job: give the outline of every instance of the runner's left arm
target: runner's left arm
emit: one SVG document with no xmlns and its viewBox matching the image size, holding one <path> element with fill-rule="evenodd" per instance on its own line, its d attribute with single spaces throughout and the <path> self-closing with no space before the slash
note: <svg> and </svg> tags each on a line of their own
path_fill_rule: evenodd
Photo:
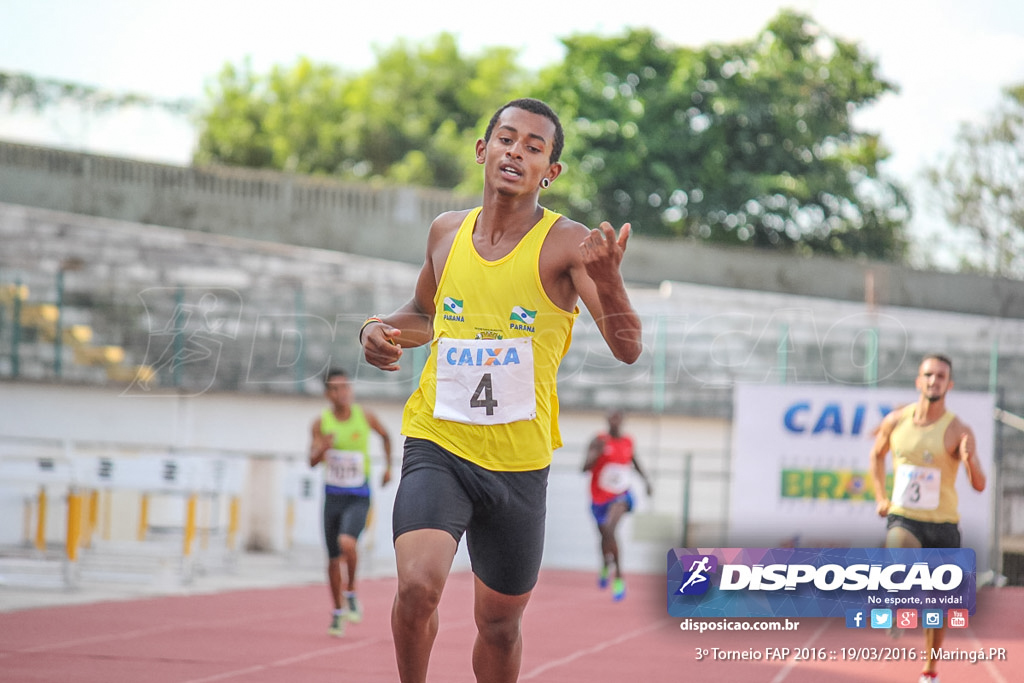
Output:
<svg viewBox="0 0 1024 683">
<path fill-rule="evenodd" d="M 364 409 L 364 415 L 369 425 L 381 438 L 385 462 L 385 469 L 382 476 L 381 486 L 384 486 L 390 482 L 391 478 L 392 459 L 391 450 L 391 442 L 389 432 L 376 415 Z"/>
<path fill-rule="evenodd" d="M 333 434 L 323 434 L 321 430 L 321 421 L 318 417 L 317 420 L 313 423 L 311 431 L 311 439 L 309 453 L 309 463 L 311 468 L 323 461 L 325 455 L 330 448 L 333 442 Z"/>
<path fill-rule="evenodd" d="M 630 364 L 637 360 L 642 350 L 642 327 L 639 317 L 631 303 L 623 280 L 620 268 L 630 232 L 630 225 L 625 223 L 617 236 L 609 222 L 602 222 L 599 229 L 589 231 L 579 246 L 580 259 L 578 266 L 572 269 L 572 279 L 577 292 L 592 315 L 609 348 L 618 360 Z"/>
<path fill-rule="evenodd" d="M 977 456 L 977 445 L 972 429 L 964 425 L 958 448 L 958 458 L 964 465 L 969 482 L 976 491 L 983 491 L 987 481 Z"/>
<path fill-rule="evenodd" d="M 642 468 L 634 451 L 632 461 L 634 467 L 644 481 L 646 486 L 646 491 L 648 496 L 652 496 L 653 490 L 652 483 L 650 479 Z"/>
<path fill-rule="evenodd" d="M 588 472 L 592 470 L 596 464 L 597 461 L 603 451 L 604 443 L 600 436 L 593 438 L 589 445 L 587 452 L 581 471 L 584 472 Z"/>
<path fill-rule="evenodd" d="M 881 517 L 886 517 L 891 504 L 886 486 L 886 458 L 890 449 L 890 438 L 902 409 L 892 411 L 886 415 L 877 431 L 870 455 L 870 469 L 873 483 L 877 514 Z"/>
</svg>

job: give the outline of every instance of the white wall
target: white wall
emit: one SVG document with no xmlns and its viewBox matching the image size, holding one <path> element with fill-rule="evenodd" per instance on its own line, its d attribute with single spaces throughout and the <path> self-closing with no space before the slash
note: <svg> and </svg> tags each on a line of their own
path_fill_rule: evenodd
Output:
<svg viewBox="0 0 1024 683">
<path fill-rule="evenodd" d="M 304 465 L 311 423 L 326 404 L 322 397 L 227 394 L 152 397 L 124 394 L 109 388 L 7 382 L 0 384 L 0 464 L 29 459 L 47 455 L 81 460 L 101 454 L 129 460 L 153 453 L 196 453 L 245 461 L 240 544 L 278 552 L 291 544 L 315 550 L 322 544 L 319 519 L 321 500 L 319 473 Z M 624 566 L 631 571 L 664 572 L 666 551 L 681 542 L 681 474 L 684 453 L 694 451 L 707 470 L 721 473 L 727 466 L 729 423 L 720 420 L 638 415 L 627 415 L 624 428 L 635 437 L 638 457 L 655 479 L 654 497 L 639 496 L 637 513 L 625 521 L 620 534 Z M 579 470 L 586 443 L 606 425 L 603 412 L 563 413 L 561 423 L 565 446 L 555 453 L 551 477 L 545 562 L 549 567 L 596 568 L 599 557 L 597 534 L 589 513 L 588 480 Z M 22 543 L 25 535 L 24 507 L 37 493 L 40 481 L 8 477 L 0 483 L 0 546 Z M 375 494 L 374 522 L 363 543 L 376 565 L 390 565 L 392 556 L 390 512 L 397 481 Z M 401 403 L 362 402 L 390 429 L 396 472 L 401 460 Z M 64 537 L 66 484 L 51 483 L 47 535 L 49 543 L 61 543 Z M 112 497 L 119 534 L 130 536 L 136 527 L 138 497 L 123 491 Z M 169 495 L 155 498 L 150 521 L 181 522 L 184 497 Z M 725 524 L 717 494 L 706 504 L 695 504 L 694 517 L 714 528 Z M 372 438 L 374 477 L 379 482 L 382 455 L 379 439 Z M 290 530 L 286 526 L 287 500 L 294 498 L 295 524 Z M 457 558 L 457 566 L 467 566 L 463 550 Z M 309 496 L 299 495 L 307 478 Z M 226 520 L 224 503 L 218 513 Z"/>
</svg>

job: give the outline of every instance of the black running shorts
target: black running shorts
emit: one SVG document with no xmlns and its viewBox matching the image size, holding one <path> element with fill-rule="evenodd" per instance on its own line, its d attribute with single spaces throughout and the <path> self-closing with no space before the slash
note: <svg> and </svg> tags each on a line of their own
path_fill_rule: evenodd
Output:
<svg viewBox="0 0 1024 683">
<path fill-rule="evenodd" d="M 957 523 L 933 523 L 914 520 L 895 514 L 888 514 L 887 519 L 887 528 L 900 527 L 910 532 L 921 544 L 922 548 L 960 548 L 962 543 L 959 529 Z"/>
<path fill-rule="evenodd" d="M 347 494 L 335 494 L 325 493 L 323 512 L 323 523 L 325 543 L 329 558 L 333 559 L 342 555 L 338 539 L 340 535 L 346 535 L 358 539 L 366 525 L 370 504 L 370 497 Z"/>
<path fill-rule="evenodd" d="M 549 468 L 522 472 L 491 471 L 461 458 L 432 442 L 416 438 L 407 438 L 404 447 L 402 474 L 393 509 L 393 532 L 395 540 L 405 532 L 427 528 L 447 531 L 459 543 L 464 532 L 474 574 L 489 588 L 506 595 L 521 595 L 533 589 L 538 577 L 543 551 L 546 510 L 546 497 Z"/>
</svg>

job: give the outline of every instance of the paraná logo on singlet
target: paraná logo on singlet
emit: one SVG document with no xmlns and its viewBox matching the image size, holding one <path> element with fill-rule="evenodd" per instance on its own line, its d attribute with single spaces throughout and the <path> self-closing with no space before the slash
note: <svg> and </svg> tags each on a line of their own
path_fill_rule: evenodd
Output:
<svg viewBox="0 0 1024 683">
<path fill-rule="evenodd" d="M 514 330 L 527 331 L 532 333 L 535 332 L 534 324 L 536 319 L 537 314 L 536 310 L 529 310 L 521 306 L 517 305 L 513 307 L 509 320 L 509 328 Z"/>
<path fill-rule="evenodd" d="M 447 295 L 443 300 L 443 319 L 458 322 L 466 322 L 462 314 L 464 305 L 463 300 L 455 299 Z"/>
</svg>

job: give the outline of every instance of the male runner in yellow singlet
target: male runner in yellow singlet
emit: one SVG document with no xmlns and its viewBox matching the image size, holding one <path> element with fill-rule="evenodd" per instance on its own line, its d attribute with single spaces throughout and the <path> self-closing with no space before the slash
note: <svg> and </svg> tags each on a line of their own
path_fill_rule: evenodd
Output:
<svg viewBox="0 0 1024 683">
<path fill-rule="evenodd" d="M 632 364 L 641 353 L 641 323 L 628 297 L 619 268 L 631 229 L 626 223 L 618 233 L 605 221 L 596 231 L 541 207 L 538 194 L 560 176 L 563 132 L 557 115 L 543 101 L 522 99 L 507 103 L 494 114 L 476 148 L 476 161 L 484 167 L 483 206 L 439 215 L 429 229 L 426 257 L 411 300 L 390 315 L 370 317 L 359 332 L 366 361 L 385 371 L 397 370 L 404 347 L 431 345 L 418 388 L 407 402 L 403 418 L 404 460 L 392 518 L 399 581 L 391 619 L 397 662 L 402 683 L 423 683 L 438 625 L 437 607 L 461 537 L 465 533 L 475 579 L 474 613 L 477 630 L 472 659 L 477 682 L 502 683 L 517 681 L 522 657 L 521 619 L 539 573 L 543 543 L 547 480 L 553 449 L 560 446 L 556 373 L 569 345 L 580 298 L 584 302 L 616 359 Z"/>
<path fill-rule="evenodd" d="M 986 480 L 978 459 L 974 434 L 970 428 L 944 406 L 946 394 L 953 387 L 951 359 L 941 354 L 929 354 L 922 359 L 915 385 L 920 394 L 917 402 L 894 410 L 883 419 L 871 452 L 871 465 L 878 515 L 888 519 L 885 548 L 961 548 L 957 491 L 955 484 L 959 466 L 962 462 L 970 485 L 979 492 L 985 488 Z M 940 648 L 945 637 L 943 628 L 925 629 L 926 649 L 924 667 L 918 683 L 938 683 L 936 661 L 932 657 L 933 648 Z M 894 475 L 891 499 L 886 497 L 886 456 L 891 449 L 893 454 Z"/>
</svg>

